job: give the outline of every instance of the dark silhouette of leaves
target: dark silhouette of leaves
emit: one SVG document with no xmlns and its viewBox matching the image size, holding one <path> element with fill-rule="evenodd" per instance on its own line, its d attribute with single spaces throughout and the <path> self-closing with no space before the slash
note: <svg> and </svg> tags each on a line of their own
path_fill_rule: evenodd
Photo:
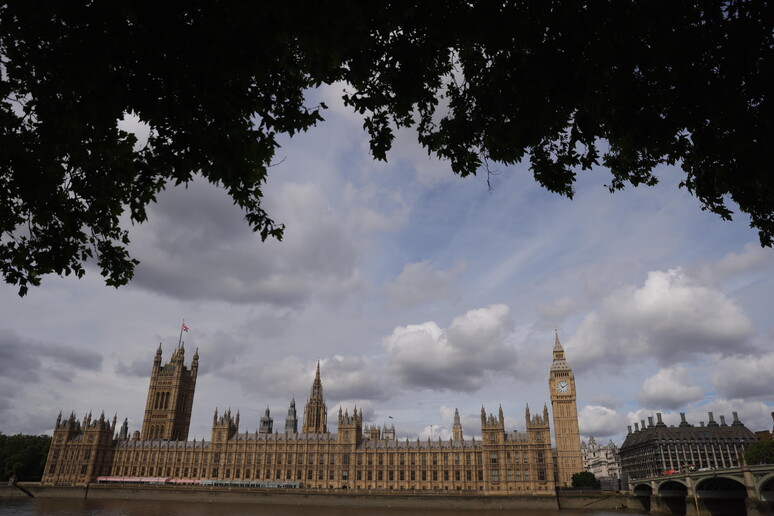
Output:
<svg viewBox="0 0 774 516">
<path fill-rule="evenodd" d="M 345 103 L 362 115 L 374 158 L 386 160 L 397 128 L 412 127 L 427 152 L 447 161 L 461 177 L 489 169 L 486 164 L 528 162 L 537 181 L 551 191 L 571 197 L 577 174 L 599 164 L 610 168 L 609 190 L 656 183 L 655 166 L 677 163 L 686 174 L 681 184 L 697 197 L 702 207 L 728 220 L 735 206 L 748 215 L 764 246 L 771 246 L 774 233 L 774 185 L 769 172 L 774 156 L 771 95 L 774 90 L 774 10 L 768 2 L 686 1 L 585 2 L 581 1 L 437 2 L 286 2 L 268 5 L 244 1 L 28 2 L 17 0 L 0 5 L 0 217 L 0 266 L 6 281 L 18 286 L 21 296 L 47 274 L 83 276 L 85 262 L 95 259 L 108 285 L 121 286 L 131 279 L 137 261 L 131 257 L 125 224 L 145 222 L 146 208 L 167 185 L 186 184 L 198 175 L 226 190 L 262 239 L 282 237 L 283 229 L 262 207 L 262 188 L 282 135 L 306 131 L 322 121 L 323 105 L 305 106 L 305 96 L 311 88 L 340 81 L 346 83 Z M 116 125 L 129 112 L 151 128 L 145 145 Z"/>
</svg>

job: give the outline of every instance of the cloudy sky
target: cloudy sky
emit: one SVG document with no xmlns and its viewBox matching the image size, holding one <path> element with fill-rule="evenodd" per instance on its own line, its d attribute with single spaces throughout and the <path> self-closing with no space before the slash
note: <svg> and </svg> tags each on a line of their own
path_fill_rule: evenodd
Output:
<svg viewBox="0 0 774 516">
<path fill-rule="evenodd" d="M 224 192 L 202 181 L 165 191 L 150 210 L 148 223 L 131 228 L 133 255 L 142 262 L 131 285 L 117 290 L 105 286 L 93 267 L 83 279 L 49 277 L 22 299 L 14 287 L 0 284 L 0 432 L 51 433 L 57 412 L 101 412 L 129 419 L 131 431 L 140 428 L 154 351 L 161 341 L 165 361 L 177 343 L 182 319 L 191 329 L 184 337 L 188 360 L 198 346 L 201 358 L 190 438 L 208 438 L 214 409 L 241 410 L 242 430 L 255 431 L 267 405 L 280 428 L 292 396 L 302 411 L 318 359 L 332 422 L 340 405 L 362 407 L 368 424 L 394 423 L 399 437 L 448 437 L 455 407 L 461 412 L 465 435 L 478 435 L 481 405 L 493 413 L 502 404 L 508 429 L 523 429 L 526 403 L 536 410 L 549 401 L 548 376 L 556 327 L 576 376 L 581 434 L 620 444 L 630 423 L 660 411 L 669 425 L 684 411 L 693 423 L 736 410 L 751 430 L 772 428 L 774 351 L 774 252 L 761 248 L 744 215 L 729 223 L 701 210 L 697 201 L 678 187 L 680 171 L 667 167 L 659 168 L 660 186 L 607 193 L 608 172 L 602 168 L 580 174 L 574 201 L 541 190 L 525 166 L 495 168 L 489 189 L 485 176 L 462 179 L 452 174 L 448 164 L 429 158 L 409 133 L 400 133 L 387 163 L 371 161 L 361 119 L 340 104 L 335 86 L 314 93 L 330 106 L 320 127 L 285 142 L 270 173 L 265 200 L 270 215 L 287 225 L 284 241 L 261 243 Z M 142 134 L 142 126 L 129 119 L 124 125 Z"/>
</svg>

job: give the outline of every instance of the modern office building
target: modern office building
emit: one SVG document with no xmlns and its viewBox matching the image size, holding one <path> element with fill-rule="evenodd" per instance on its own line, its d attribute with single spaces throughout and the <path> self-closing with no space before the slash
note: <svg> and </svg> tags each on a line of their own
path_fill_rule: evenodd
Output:
<svg viewBox="0 0 774 516">
<path fill-rule="evenodd" d="M 730 425 L 726 423 L 725 416 L 720 416 L 720 423 L 715 421 L 713 413 L 709 411 L 707 425 L 702 421 L 697 427 L 686 421 L 685 414 L 681 413 L 681 423 L 677 426 L 668 426 L 663 422 L 661 413 L 656 414 L 657 421 L 654 425 L 653 416 L 648 418 L 648 425 L 643 421 L 634 424 L 634 431 L 630 425 L 626 438 L 619 451 L 623 473 L 628 475 L 630 479 L 644 478 L 691 468 L 695 470 L 734 467 L 740 465 L 740 458 L 749 444 L 756 441 L 754 433 L 745 427 L 739 419 L 736 412 L 732 412 L 733 421 Z"/>
</svg>

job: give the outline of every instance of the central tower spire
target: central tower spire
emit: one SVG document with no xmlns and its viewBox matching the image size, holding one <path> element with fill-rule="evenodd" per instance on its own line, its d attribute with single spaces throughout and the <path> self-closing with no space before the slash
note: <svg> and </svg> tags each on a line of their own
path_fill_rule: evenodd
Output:
<svg viewBox="0 0 774 516">
<path fill-rule="evenodd" d="M 327 410 L 324 399 L 320 373 L 320 364 L 318 360 L 314 381 L 311 388 L 310 395 L 304 410 L 304 421 L 302 429 L 302 433 L 327 433 Z"/>
</svg>

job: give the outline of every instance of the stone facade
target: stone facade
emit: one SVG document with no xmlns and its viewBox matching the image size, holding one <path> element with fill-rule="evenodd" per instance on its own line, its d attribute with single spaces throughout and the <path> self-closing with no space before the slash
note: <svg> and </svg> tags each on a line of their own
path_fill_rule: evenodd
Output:
<svg viewBox="0 0 774 516">
<path fill-rule="evenodd" d="M 611 441 L 605 446 L 597 444 L 593 436 L 591 436 L 588 443 L 581 441 L 581 448 L 584 470 L 593 473 L 600 482 L 606 485 L 611 484 L 617 488 L 619 479 L 621 478 L 621 469 L 620 458 L 617 446 Z"/>
<path fill-rule="evenodd" d="M 162 356 L 161 343 L 156 352 L 151 373 L 151 377 L 141 435 L 142 439 L 149 440 L 161 439 L 166 440 L 186 440 L 188 436 L 198 369 L 198 349 L 194 354 L 190 369 L 184 365 L 185 351 L 182 341 L 173 353 L 170 362 L 165 365 L 161 366 Z"/>
<path fill-rule="evenodd" d="M 676 427 L 663 424 L 661 412 L 656 414 L 657 421 L 654 425 L 653 416 L 649 417 L 647 426 L 644 420 L 634 424 L 634 432 L 629 425 L 626 438 L 620 449 L 622 472 L 631 479 L 645 478 L 690 468 L 697 470 L 736 467 L 740 465 L 740 458 L 750 443 L 756 441 L 755 435 L 741 423 L 736 412 L 732 412 L 733 422 L 729 426 L 725 420 L 725 416 L 720 416 L 720 423 L 715 422 L 713 412 L 708 412 L 709 420 L 707 424 L 702 421 L 698 427 L 686 422 L 685 414 L 681 412 L 681 423 Z"/>
<path fill-rule="evenodd" d="M 566 359 L 564 350 L 560 343 L 557 331 L 553 353 L 553 361 L 550 369 L 549 382 L 554 428 L 554 435 L 556 447 L 554 460 L 556 465 L 557 475 L 556 481 L 559 487 L 572 487 L 572 474 L 584 471 L 580 445 L 580 437 L 576 401 L 576 389 L 573 371 Z"/>
<path fill-rule="evenodd" d="M 337 434 L 328 431 L 319 362 L 306 406 L 302 431 L 298 434 L 294 400 L 289 408 L 284 432 L 271 433 L 273 422 L 267 408 L 260 424 L 260 431 L 240 433 L 240 414 L 214 412 L 210 441 L 186 439 L 190 411 L 176 411 L 172 421 L 165 420 L 163 430 L 170 438 L 147 438 L 152 434 L 135 432 L 130 438 L 127 421 L 116 433 L 116 419 L 108 423 L 103 415 L 94 421 L 89 414 L 81 423 L 72 414 L 66 421 L 59 415 L 43 479 L 46 484 L 87 484 L 102 476 L 191 480 L 293 482 L 308 488 L 343 489 L 474 491 L 487 493 L 554 494 L 556 485 L 548 409 L 545 405 L 541 414 L 531 415 L 528 406 L 525 412 L 526 432 L 506 431 L 502 407 L 495 416 L 481 409 L 481 438 L 465 439 L 457 412 L 450 440 L 396 440 L 394 427 L 364 427 L 362 410 L 339 410 Z M 156 384 L 152 378 L 143 430 L 150 428 L 147 421 L 168 405 L 155 393 L 170 392 L 170 407 L 176 398 L 174 385 Z M 157 353 L 152 374 L 168 370 L 193 372 L 194 383 L 198 356 L 188 371 L 182 363 L 183 350 L 179 347 L 169 364 L 161 366 L 161 354 Z M 577 434 L 577 418 L 569 430 L 569 436 Z M 563 411 L 560 417 L 566 429 L 568 412 Z M 559 449 L 560 456 L 570 447 L 565 446 Z M 565 442 L 566 437 L 559 436 L 557 442 Z"/>
</svg>

